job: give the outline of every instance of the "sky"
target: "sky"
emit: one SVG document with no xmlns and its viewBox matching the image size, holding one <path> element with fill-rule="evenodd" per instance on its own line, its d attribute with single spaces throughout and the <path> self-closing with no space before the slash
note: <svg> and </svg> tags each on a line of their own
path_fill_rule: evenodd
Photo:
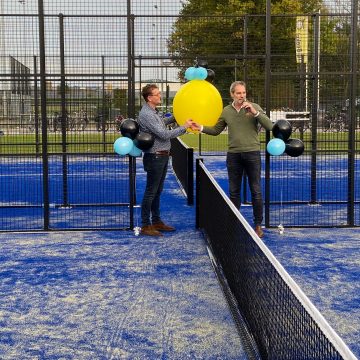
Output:
<svg viewBox="0 0 360 360">
<path fill-rule="evenodd" d="M 48 0 L 43 0 L 44 4 L 44 12 L 47 14 L 57 14 L 61 12 L 65 14 L 82 14 L 86 13 L 96 15 L 126 15 L 127 11 L 127 0 Z M 164 15 L 174 15 L 178 14 L 180 8 L 183 0 L 152 0 L 148 1 L 140 0 L 130 0 L 132 13 L 146 15 L 155 15 L 159 14 Z M 2 13 L 28 13 L 36 14 L 38 10 L 38 0 L 2 0 L 0 3 Z"/>
<path fill-rule="evenodd" d="M 46 52 L 49 57 L 47 64 L 50 73 L 59 73 L 59 64 L 57 60 L 59 53 L 59 13 L 66 15 L 94 15 L 95 17 L 66 17 L 64 21 L 65 27 L 65 54 L 78 56 L 67 62 L 67 69 L 74 72 L 91 72 L 101 69 L 101 56 L 106 54 L 105 67 L 116 73 L 123 73 L 127 71 L 127 33 L 126 26 L 127 0 L 43 0 L 45 14 L 50 15 L 46 17 Z M 135 36 L 135 53 L 140 54 L 144 57 L 159 57 L 163 59 L 151 59 L 142 61 L 142 65 L 147 65 L 149 69 L 141 73 L 142 79 L 149 78 L 163 78 L 167 75 L 170 80 L 175 80 L 178 70 L 173 68 L 167 68 L 166 72 L 160 69 L 161 64 L 167 56 L 166 40 L 170 33 L 172 25 L 182 6 L 182 0 L 131 0 L 132 13 L 136 15 Z M 22 17 L 6 16 L 0 16 L 0 67 L 3 67 L 4 57 L 11 55 L 29 67 L 33 68 L 33 55 L 38 55 L 39 51 L 38 38 L 38 25 L 36 15 L 38 11 L 38 0 L 0 0 L 0 14 L 20 14 L 35 15 Z M 351 0 L 327 0 L 326 3 L 334 8 L 335 12 L 350 8 Z M 96 17 L 100 15 L 117 15 L 112 18 Z M 145 17 L 150 15 L 159 16 L 156 18 Z"/>
<path fill-rule="evenodd" d="M 44 0 L 44 11 L 46 15 L 55 15 L 55 17 L 47 17 L 45 22 L 46 30 L 46 52 L 49 57 L 47 65 L 50 72 L 59 73 L 59 63 L 55 60 L 59 53 L 59 20 L 57 16 L 60 13 L 72 15 L 119 15 L 115 18 L 65 18 L 65 55 L 75 54 L 78 56 L 78 60 L 74 60 L 72 66 L 68 61 L 67 68 L 71 67 L 73 72 L 87 71 L 91 73 L 95 69 L 101 68 L 101 56 L 106 55 L 106 66 L 111 67 L 114 73 L 125 73 L 127 69 L 127 33 L 126 26 L 127 0 L 60 0 Z M 0 49 L 2 57 L 10 54 L 32 69 L 32 56 L 39 53 L 38 36 L 38 25 L 36 16 L 38 0 L 0 0 L 0 14 L 31 14 L 35 16 L 19 17 L 8 16 L 0 18 Z M 153 19 L 144 17 L 136 19 L 135 51 L 145 57 L 158 56 L 167 57 L 166 46 L 166 40 L 170 32 L 171 26 L 182 5 L 180 0 L 156 0 L 144 2 L 143 0 L 131 0 L 132 13 L 142 16 L 154 15 L 160 18 Z M 157 68 L 141 74 L 142 79 L 165 77 L 164 71 Z M 176 77 L 177 69 L 168 68 L 166 72 L 169 79 Z M 142 62 L 150 67 L 160 64 L 161 60 L 151 60 Z M 89 54 L 95 58 L 90 59 Z"/>
</svg>

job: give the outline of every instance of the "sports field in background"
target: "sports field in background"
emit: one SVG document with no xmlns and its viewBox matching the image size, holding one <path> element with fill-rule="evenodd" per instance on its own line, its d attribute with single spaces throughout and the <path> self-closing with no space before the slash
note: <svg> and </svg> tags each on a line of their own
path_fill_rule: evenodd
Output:
<svg viewBox="0 0 360 360">
<path fill-rule="evenodd" d="M 116 133 L 111 133 L 87 132 L 85 136 L 82 134 L 71 133 L 67 134 L 67 151 L 70 153 L 113 153 L 113 142 L 121 135 Z M 32 134 L 5 134 L 0 137 L 0 154 L 35 154 L 37 146 L 41 148 L 41 134 L 39 134 L 38 142 L 36 147 L 36 136 L 33 132 Z M 348 132 L 342 132 L 338 133 L 332 132 L 319 132 L 317 135 L 317 149 L 329 151 L 334 150 L 348 151 Z M 215 137 L 202 134 L 201 136 L 208 141 L 202 141 L 202 151 L 226 151 L 227 147 L 227 134 L 225 133 Z M 62 148 L 62 141 L 61 133 L 50 133 L 47 135 L 48 145 L 48 153 L 54 153 L 61 152 Z M 199 151 L 199 134 L 189 133 L 180 137 L 184 142 L 195 151 Z M 303 134 L 303 139 L 305 146 L 305 151 L 309 150 L 311 135 L 310 131 Z M 357 146 L 360 146 L 360 133 L 356 132 L 355 137 Z M 261 142 L 265 142 L 265 133 L 261 131 L 260 138 Z M 293 136 L 299 138 L 299 134 L 295 133 Z M 104 149 L 104 141 L 106 144 Z"/>
</svg>

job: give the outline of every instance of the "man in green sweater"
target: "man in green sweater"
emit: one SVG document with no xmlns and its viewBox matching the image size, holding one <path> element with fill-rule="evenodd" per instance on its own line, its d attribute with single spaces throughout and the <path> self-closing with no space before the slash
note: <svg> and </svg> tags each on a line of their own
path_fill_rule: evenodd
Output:
<svg viewBox="0 0 360 360">
<path fill-rule="evenodd" d="M 239 210 L 240 208 L 240 193 L 243 173 L 246 172 L 251 193 L 255 231 L 260 238 L 264 236 L 261 226 L 263 218 L 263 201 L 261 189 L 261 167 L 260 142 L 258 134 L 260 126 L 264 127 L 267 130 L 271 130 L 273 125 L 271 121 L 258 104 L 247 101 L 246 96 L 246 84 L 242 81 L 234 81 L 230 87 L 230 92 L 233 102 L 224 108 L 220 117 L 213 127 L 198 125 L 198 129 L 203 133 L 216 136 L 220 134 L 227 126 L 228 130 L 228 149 L 226 161 L 228 173 L 230 199 Z"/>
</svg>

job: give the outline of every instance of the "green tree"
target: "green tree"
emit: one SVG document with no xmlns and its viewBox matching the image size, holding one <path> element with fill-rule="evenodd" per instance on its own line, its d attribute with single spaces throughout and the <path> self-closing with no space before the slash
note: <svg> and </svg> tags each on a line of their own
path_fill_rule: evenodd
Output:
<svg viewBox="0 0 360 360">
<path fill-rule="evenodd" d="M 265 40 L 266 26 L 266 2 L 262 0 L 249 0 L 245 1 L 235 0 L 189 0 L 182 8 L 178 20 L 174 23 L 173 30 L 168 42 L 168 48 L 174 62 L 181 70 L 179 75 L 181 79 L 187 67 L 194 66 L 194 59 L 207 59 L 210 67 L 215 71 L 215 84 L 225 100 L 229 100 L 228 87 L 233 80 L 241 78 L 249 82 L 249 92 L 255 94 L 262 99 L 264 94 L 264 74 L 265 68 L 264 57 L 266 46 Z M 271 50 L 273 55 L 271 61 L 272 71 L 296 72 L 295 43 L 296 14 L 317 12 L 321 5 L 321 0 L 312 0 L 305 2 L 289 0 L 274 0 L 272 4 Z M 291 16 L 275 16 L 279 14 L 293 15 Z M 281 88 L 283 85 L 273 85 Z"/>
<path fill-rule="evenodd" d="M 121 114 L 126 117 L 127 117 L 127 91 L 128 90 L 124 89 L 115 88 L 113 91 L 113 104 L 114 108 L 120 109 Z"/>
</svg>

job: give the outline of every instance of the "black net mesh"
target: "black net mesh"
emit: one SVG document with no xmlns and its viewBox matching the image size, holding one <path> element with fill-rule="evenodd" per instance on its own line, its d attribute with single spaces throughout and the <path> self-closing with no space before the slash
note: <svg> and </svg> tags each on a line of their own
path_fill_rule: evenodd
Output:
<svg viewBox="0 0 360 360">
<path fill-rule="evenodd" d="M 171 139 L 171 149 L 172 161 L 171 161 L 174 172 L 184 191 L 187 197 L 187 201 L 188 205 L 192 205 L 194 200 L 193 198 L 194 192 L 194 176 L 193 153 L 193 149 L 188 147 L 185 143 L 178 138 L 174 138 L 176 139 Z"/>
<path fill-rule="evenodd" d="M 355 359 L 350 351 L 326 322 L 270 252 L 245 221 L 223 193 L 204 165 L 200 162 L 197 168 L 197 198 L 198 226 L 204 231 L 209 243 L 217 265 L 222 271 L 231 292 L 237 301 L 237 308 L 234 313 L 239 310 L 245 325 L 255 340 L 261 359 Z"/>
</svg>

